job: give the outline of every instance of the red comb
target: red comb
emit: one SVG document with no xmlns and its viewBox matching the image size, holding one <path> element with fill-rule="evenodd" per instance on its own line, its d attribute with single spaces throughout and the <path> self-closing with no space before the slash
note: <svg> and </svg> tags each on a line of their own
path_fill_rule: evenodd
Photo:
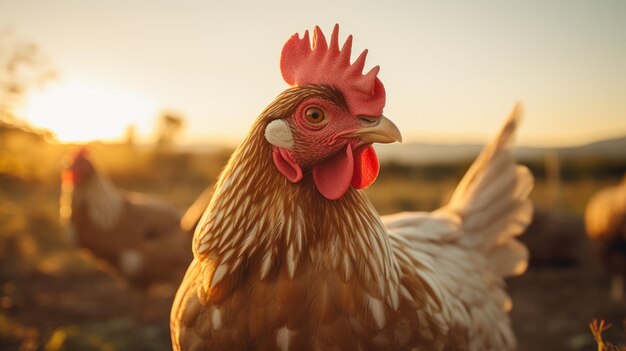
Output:
<svg viewBox="0 0 626 351">
<path fill-rule="evenodd" d="M 310 84 L 323 84 L 337 87 L 342 92 L 350 110 L 354 115 L 381 116 L 385 102 L 385 90 L 383 84 L 377 77 L 380 67 L 376 66 L 363 76 L 362 72 L 368 50 L 364 50 L 354 63 L 350 63 L 352 44 L 351 34 L 339 50 L 338 35 L 339 26 L 335 24 L 331 37 L 329 46 L 324 35 L 317 25 L 313 33 L 313 46 L 311 46 L 307 30 L 301 40 L 297 32 L 288 40 L 282 49 L 280 66 L 283 78 L 289 84 L 293 86 L 302 86 Z"/>
<path fill-rule="evenodd" d="M 62 183 L 66 183 L 73 184 L 75 183 L 75 175 L 73 171 L 69 169 L 67 169 L 63 171 L 61 177 Z"/>
<path fill-rule="evenodd" d="M 86 147 L 82 147 L 75 151 L 73 158 L 75 160 L 80 159 L 86 159 L 89 153 L 88 149 Z"/>
</svg>

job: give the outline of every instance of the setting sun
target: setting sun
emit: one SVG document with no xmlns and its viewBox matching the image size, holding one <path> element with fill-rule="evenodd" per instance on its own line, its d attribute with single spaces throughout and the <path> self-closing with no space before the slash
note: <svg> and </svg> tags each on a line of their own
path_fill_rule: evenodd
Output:
<svg viewBox="0 0 626 351">
<path fill-rule="evenodd" d="M 113 140 L 120 139 L 129 125 L 134 125 L 141 136 L 149 132 L 157 111 L 156 104 L 140 95 L 84 82 L 66 82 L 51 86 L 45 90 L 31 95 L 26 102 L 23 114 L 34 124 L 52 130 L 61 142 L 83 142 L 95 140 Z"/>
</svg>

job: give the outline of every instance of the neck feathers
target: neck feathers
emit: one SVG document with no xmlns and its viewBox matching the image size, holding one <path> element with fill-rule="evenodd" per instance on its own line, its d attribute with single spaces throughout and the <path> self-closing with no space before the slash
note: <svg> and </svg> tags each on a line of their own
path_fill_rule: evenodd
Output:
<svg viewBox="0 0 626 351">
<path fill-rule="evenodd" d="M 213 197 L 194 240 L 194 254 L 201 259 L 208 260 L 217 267 L 210 283 L 211 287 L 218 283 L 224 276 L 235 271 L 245 261 L 253 260 L 260 266 L 260 280 L 264 279 L 278 266 L 285 268 L 289 278 L 293 278 L 302 262 L 307 259 L 326 270 L 338 272 L 346 281 L 355 278 L 361 280 L 373 296 L 388 296 L 394 294 L 387 283 L 398 282 L 398 268 L 392 254 L 388 237 L 379 216 L 362 191 L 351 189 L 340 199 L 332 201 L 326 199 L 316 190 L 309 171 L 305 170 L 304 180 L 297 184 L 293 184 L 280 174 L 273 164 L 270 145 L 264 140 L 263 133 L 266 122 L 261 117 L 250 132 L 248 137 L 234 153 L 217 183 Z"/>
</svg>

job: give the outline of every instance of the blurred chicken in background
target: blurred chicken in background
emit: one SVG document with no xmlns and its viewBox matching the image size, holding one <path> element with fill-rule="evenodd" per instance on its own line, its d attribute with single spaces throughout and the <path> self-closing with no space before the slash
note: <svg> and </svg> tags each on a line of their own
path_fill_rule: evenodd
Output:
<svg viewBox="0 0 626 351">
<path fill-rule="evenodd" d="M 593 196 L 586 207 L 585 216 L 586 231 L 605 268 L 611 277 L 611 296 L 614 301 L 621 301 L 624 297 L 624 281 L 626 274 L 626 174 L 621 184 L 601 190 Z"/>
<path fill-rule="evenodd" d="M 101 175 L 90 160 L 86 149 L 81 149 L 73 156 L 69 165 L 63 173 L 60 206 L 61 219 L 66 222 L 68 239 L 80 247 L 88 250 L 96 257 L 106 262 L 137 288 L 147 288 L 154 283 L 176 284 L 180 282 L 188 265 L 192 258 L 191 246 L 193 230 L 198 219 L 187 213 L 186 230 L 181 227 L 183 211 L 167 203 L 144 194 L 122 192 L 117 190 L 111 182 Z"/>
</svg>

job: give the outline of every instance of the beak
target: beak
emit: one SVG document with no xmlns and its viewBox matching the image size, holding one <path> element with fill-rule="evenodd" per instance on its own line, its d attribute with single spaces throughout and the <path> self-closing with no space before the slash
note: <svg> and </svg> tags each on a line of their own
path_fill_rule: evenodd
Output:
<svg viewBox="0 0 626 351">
<path fill-rule="evenodd" d="M 359 120 L 365 126 L 350 135 L 352 136 L 359 137 L 363 144 L 380 143 L 402 142 L 402 137 L 400 132 L 396 125 L 383 115 L 381 117 L 373 119 L 374 118 L 360 117 Z"/>
</svg>

